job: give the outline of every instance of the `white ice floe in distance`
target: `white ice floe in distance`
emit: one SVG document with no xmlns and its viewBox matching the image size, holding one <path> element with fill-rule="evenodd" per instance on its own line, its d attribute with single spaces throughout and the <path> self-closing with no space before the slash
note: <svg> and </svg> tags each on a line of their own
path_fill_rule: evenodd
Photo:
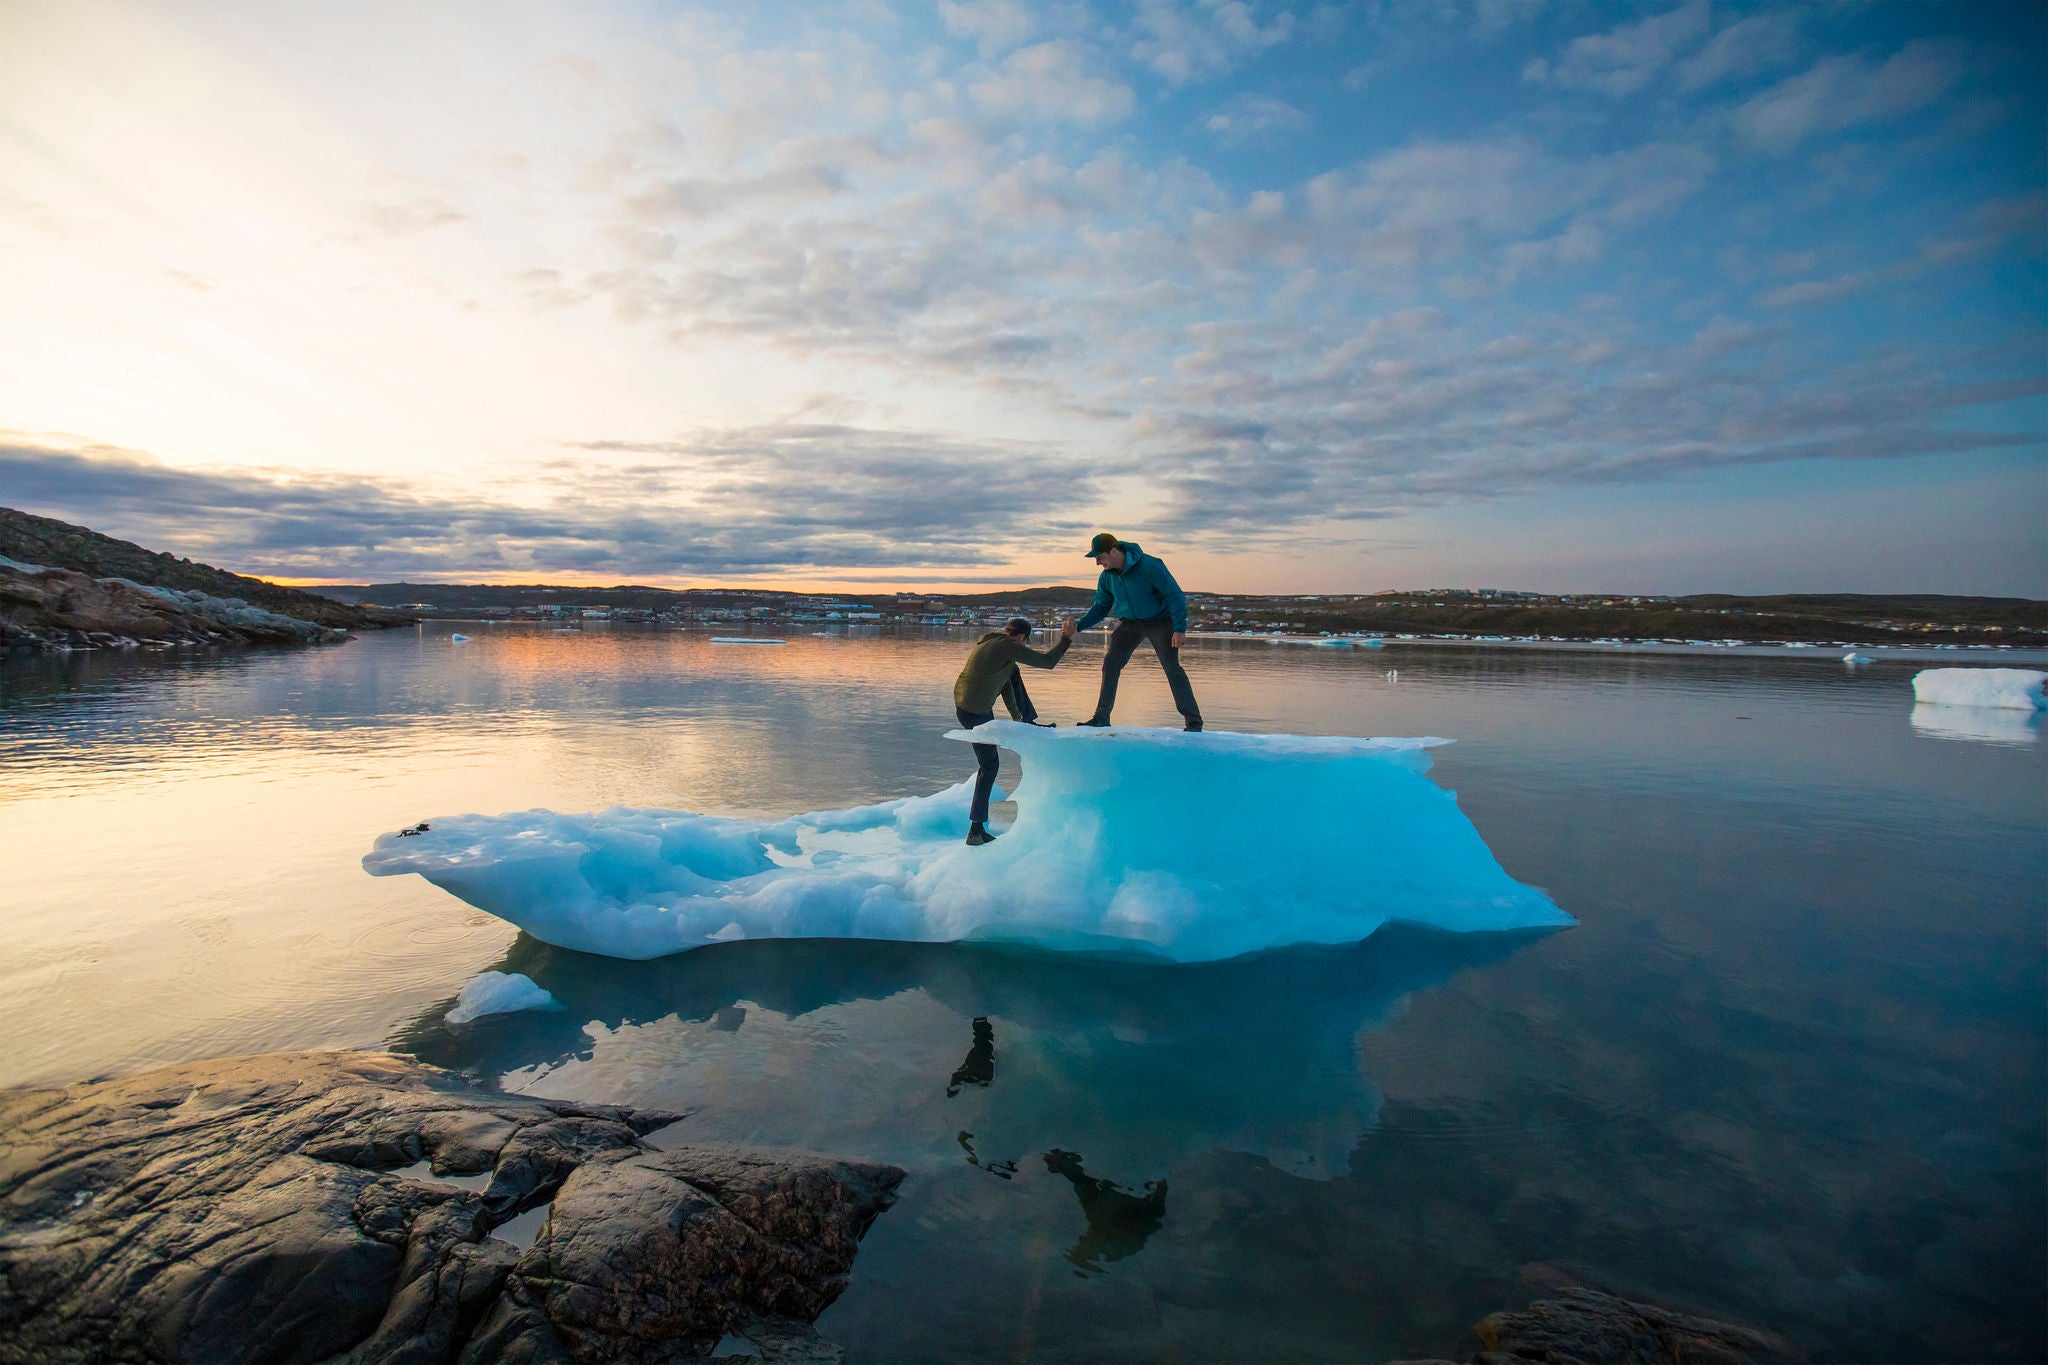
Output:
<svg viewBox="0 0 2048 1365">
<path fill-rule="evenodd" d="M 1868 656 L 1853 652 L 1844 654 L 1842 661 L 1849 665 L 1860 665 L 1872 663 L 1873 659 Z"/>
<path fill-rule="evenodd" d="M 2034 711 L 2048 709 L 2048 700 L 2044 700 L 2044 682 L 2048 682 L 2048 674 L 2038 670 L 2002 668 L 1940 668 L 1921 670 L 1912 678 L 1916 702 L 1950 706 L 2010 709 Z"/>
<path fill-rule="evenodd" d="M 456 632 L 451 634 L 449 638 L 451 643 L 462 643 L 469 642 L 471 637 L 464 633 Z"/>
<path fill-rule="evenodd" d="M 489 1015 L 558 1007 L 553 995 L 525 975 L 487 970 L 468 982 L 459 993 L 455 1004 L 444 1016 L 445 1023 L 462 1024 Z"/>
<path fill-rule="evenodd" d="M 710 637 L 709 643 L 728 645 L 785 645 L 788 641 L 780 638 L 758 637 Z"/>
<path fill-rule="evenodd" d="M 833 937 L 939 941 L 1003 939 L 1062 948 L 1132 952 L 1184 961 L 1216 960 L 1289 944 L 1358 942 L 1392 919 L 1452 930 L 1501 930 L 1573 923 L 1544 893 L 1509 878 L 1451 794 L 1428 780 L 1429 749 L 1448 740 L 1204 733 L 1122 727 L 1053 729 L 997 720 L 947 738 L 1001 745 L 1024 759 L 1017 820 L 990 846 L 964 845 L 970 781 L 924 796 L 767 822 L 668 811 L 621 809 L 575 816 L 546 811 L 433 819 L 426 834 L 382 836 L 363 864 L 374 875 L 414 874 L 556 946 L 625 958 L 654 958 L 734 938 Z"/>
</svg>

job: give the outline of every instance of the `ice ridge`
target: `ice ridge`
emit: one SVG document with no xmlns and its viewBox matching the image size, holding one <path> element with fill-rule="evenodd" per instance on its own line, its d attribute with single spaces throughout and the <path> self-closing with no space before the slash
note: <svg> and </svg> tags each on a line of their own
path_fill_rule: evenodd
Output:
<svg viewBox="0 0 2048 1365">
<path fill-rule="evenodd" d="M 1428 780 L 1429 748 L 1449 740 L 1201 733 L 1121 727 L 1054 730 L 1000 720 L 947 738 L 999 744 L 1023 758 L 1017 820 L 990 846 L 962 844 L 971 786 L 965 781 L 927 796 L 765 822 L 670 811 L 622 809 L 575 816 L 546 811 L 433 819 L 424 834 L 382 836 L 363 864 L 374 876 L 413 873 L 553 945 L 616 957 L 646 959 L 743 937 L 838 937 L 941 941 L 1000 938 L 1065 948 L 1135 952 L 1183 961 L 1217 960 L 1289 944 L 1358 942 L 1392 919 L 1459 931 L 1527 928 L 1573 923 L 1544 893 L 1509 878 L 1451 794 Z"/>
</svg>

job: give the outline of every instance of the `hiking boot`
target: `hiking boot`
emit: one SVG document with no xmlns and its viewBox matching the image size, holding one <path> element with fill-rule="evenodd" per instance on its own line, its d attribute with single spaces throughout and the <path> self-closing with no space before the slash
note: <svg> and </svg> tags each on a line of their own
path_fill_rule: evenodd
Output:
<svg viewBox="0 0 2048 1365">
<path fill-rule="evenodd" d="M 990 833 L 981 822 L 973 822 L 964 842 L 970 846 L 980 846 L 994 841 L 996 836 Z"/>
<path fill-rule="evenodd" d="M 1184 727 L 1185 732 L 1201 732 L 1204 727 L 1203 722 L 1199 719 L 1186 720 Z"/>
<path fill-rule="evenodd" d="M 1042 721 L 1034 717 L 1025 723 L 1038 728 L 1057 728 L 1056 723 Z"/>
<path fill-rule="evenodd" d="M 1077 727 L 1087 727 L 1100 728 L 1107 727 L 1112 723 L 1109 719 L 1097 716 L 1089 718 L 1077 723 Z"/>
</svg>

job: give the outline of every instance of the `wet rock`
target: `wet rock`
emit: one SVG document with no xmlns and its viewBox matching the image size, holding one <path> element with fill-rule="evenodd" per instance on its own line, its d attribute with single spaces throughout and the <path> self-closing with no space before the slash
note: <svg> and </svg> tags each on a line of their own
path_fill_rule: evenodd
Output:
<svg viewBox="0 0 2048 1365">
<path fill-rule="evenodd" d="M 862 1234 L 893 1201 L 901 1170 L 798 1155 L 768 1156 L 709 1146 L 656 1152 L 640 1140 L 676 1115 L 480 1092 L 456 1075 L 388 1054 L 298 1053 L 198 1063 L 103 1083 L 0 1095 L 0 1361 L 664 1361 L 708 1354 L 724 1334 L 754 1332 L 764 1359 L 830 1359 L 807 1327 L 844 1287 Z M 552 1201 L 545 1225 L 526 1252 L 488 1234 L 505 1220 Z M 490 1173 L 481 1192 L 436 1178 Z M 405 1171 L 425 1160 L 433 1176 Z"/>
<path fill-rule="evenodd" d="M 1736 1325 L 1684 1314 L 1580 1286 L 1568 1286 L 1518 1312 L 1493 1313 L 1473 1329 L 1486 1349 L 1473 1357 L 1473 1365 L 1520 1365 L 1531 1360 L 1549 1365 L 1762 1365 L 1801 1358 L 1783 1338 Z"/>
</svg>

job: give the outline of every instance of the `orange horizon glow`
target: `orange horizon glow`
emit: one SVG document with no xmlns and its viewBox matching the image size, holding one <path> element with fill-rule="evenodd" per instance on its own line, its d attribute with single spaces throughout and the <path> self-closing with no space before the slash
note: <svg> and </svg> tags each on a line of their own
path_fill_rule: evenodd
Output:
<svg viewBox="0 0 2048 1365">
<path fill-rule="evenodd" d="M 532 588 L 698 590 L 738 592 L 773 591 L 807 594 L 889 596 L 900 592 L 921 595 L 961 595 L 1063 587 L 1092 591 L 1093 583 L 1050 583 L 1029 578 L 993 582 L 896 584 L 827 579 L 755 579 L 742 582 L 718 579 L 649 579 L 622 581 L 616 578 L 587 578 L 569 575 L 539 579 L 488 575 L 456 580 L 388 580 L 380 586 L 408 583 L 422 588 L 498 586 Z M 350 579 L 277 577 L 244 574 L 276 586 L 303 589 L 372 585 Z"/>
</svg>

